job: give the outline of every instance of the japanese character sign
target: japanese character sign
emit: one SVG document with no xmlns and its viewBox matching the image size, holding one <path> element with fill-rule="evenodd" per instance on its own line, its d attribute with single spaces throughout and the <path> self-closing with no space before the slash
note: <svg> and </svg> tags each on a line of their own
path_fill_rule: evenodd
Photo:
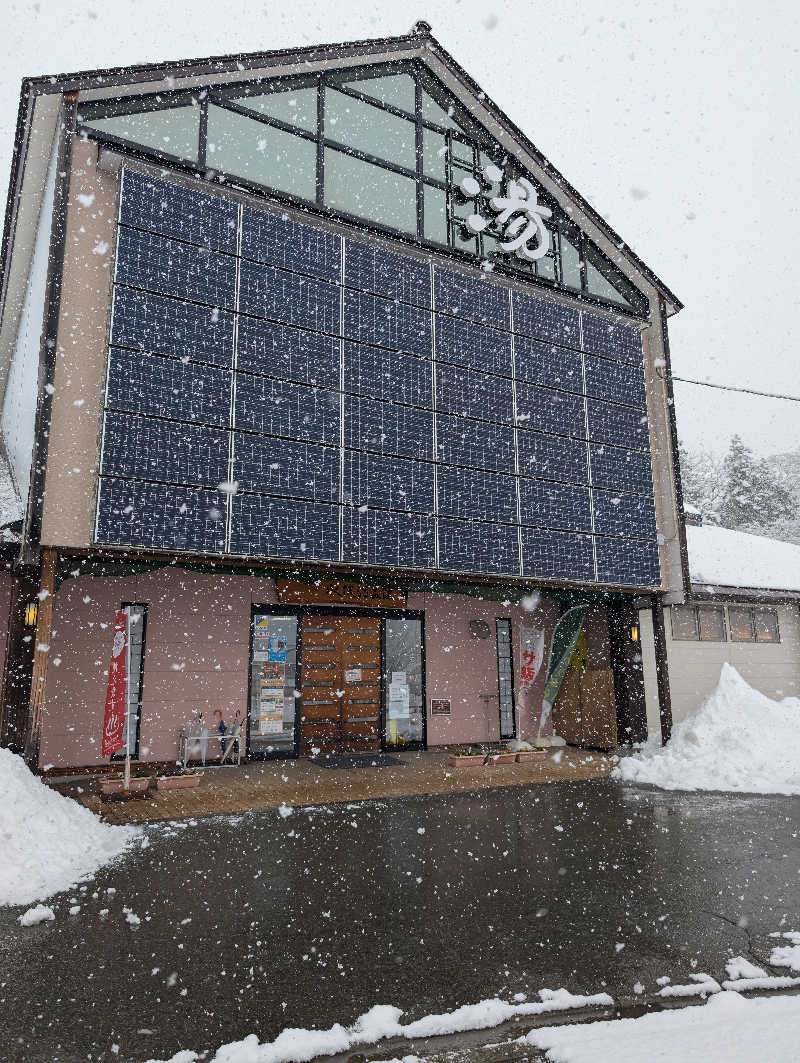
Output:
<svg viewBox="0 0 800 1063">
<path fill-rule="evenodd" d="M 544 642 L 544 629 L 537 627 L 521 626 L 520 631 L 520 659 L 521 663 L 520 678 L 520 691 L 532 686 L 540 670 L 543 658 Z"/>
<path fill-rule="evenodd" d="M 488 229 L 498 235 L 500 249 L 528 261 L 535 261 L 545 256 L 551 248 L 550 233 L 543 222 L 552 216 L 552 211 L 543 204 L 539 203 L 537 191 L 529 180 L 523 177 L 515 179 L 507 178 L 498 167 L 491 165 L 484 168 L 484 177 L 492 184 L 505 180 L 505 190 L 503 194 L 489 198 L 486 206 L 498 216 L 491 220 L 476 212 L 465 220 L 466 227 L 473 235 Z M 479 199 L 483 191 L 480 181 L 468 175 L 460 183 L 460 190 L 466 197 Z"/>
<path fill-rule="evenodd" d="M 123 735 L 127 710 L 127 656 L 128 632 L 128 613 L 122 609 L 116 614 L 111 659 L 109 667 L 105 710 L 104 714 L 101 751 L 103 757 L 110 756 L 122 749 L 124 745 Z"/>
</svg>

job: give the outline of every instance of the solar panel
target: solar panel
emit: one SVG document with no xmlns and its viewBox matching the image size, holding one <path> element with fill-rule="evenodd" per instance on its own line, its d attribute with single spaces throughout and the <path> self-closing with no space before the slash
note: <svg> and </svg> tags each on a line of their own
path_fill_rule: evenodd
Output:
<svg viewBox="0 0 800 1063">
<path fill-rule="evenodd" d="M 517 520 L 516 483 L 514 477 L 498 475 L 490 471 L 469 469 L 439 465 L 437 473 L 438 497 L 438 510 L 440 514 L 471 520 L 483 520 L 514 524 Z"/>
<path fill-rule="evenodd" d="M 644 375 L 640 367 L 622 364 L 593 356 L 587 356 L 585 362 L 586 391 L 588 395 L 618 403 L 642 407 L 646 406 Z"/>
<path fill-rule="evenodd" d="M 105 419 L 102 474 L 125 478 L 134 478 L 180 484 L 214 487 L 228 478 L 228 432 L 202 426 L 183 424 L 144 417 L 108 412 Z"/>
<path fill-rule="evenodd" d="M 587 402 L 587 414 L 590 439 L 632 449 L 646 450 L 649 446 L 649 430 L 646 410 L 616 405 L 591 399 Z"/>
<path fill-rule="evenodd" d="M 439 567 L 445 570 L 519 575 L 520 571 L 518 532 L 516 526 L 439 518 Z"/>
<path fill-rule="evenodd" d="M 513 423 L 513 396 L 511 379 L 446 365 L 439 365 L 437 369 L 436 393 L 437 397 L 437 409 L 442 412 L 497 421 L 504 423 Z"/>
<path fill-rule="evenodd" d="M 346 394 L 345 399 L 344 441 L 347 448 L 415 458 L 432 458 L 432 413 L 412 407 L 374 401 Z"/>
<path fill-rule="evenodd" d="M 523 574 L 530 577 L 573 580 L 592 582 L 595 578 L 594 556 L 591 536 L 562 531 L 522 528 L 522 541 Z"/>
<path fill-rule="evenodd" d="M 580 484 L 589 483 L 587 450 L 585 442 L 520 429 L 517 434 L 520 475 L 531 476 Z"/>
<path fill-rule="evenodd" d="M 164 358 L 111 347 L 106 403 L 108 407 L 155 417 L 213 425 L 229 425 L 232 372 L 207 365 L 189 364 L 170 358 Z"/>
<path fill-rule="evenodd" d="M 660 567 L 657 543 L 638 540 L 597 536 L 596 541 L 598 581 L 623 585 L 655 586 L 660 583 Z"/>
<path fill-rule="evenodd" d="M 517 396 L 517 421 L 521 427 L 551 434 L 557 434 L 577 438 L 586 438 L 586 429 L 583 397 L 571 393 L 541 388 L 525 383 L 519 383 L 516 388 Z"/>
<path fill-rule="evenodd" d="M 226 500 L 220 493 L 195 488 L 127 481 L 102 477 L 99 483 L 97 538 L 100 542 L 143 547 L 214 553 L 225 551 Z"/>
<path fill-rule="evenodd" d="M 345 240 L 345 253 L 344 285 L 358 290 L 376 294 L 426 308 L 431 307 L 431 288 L 430 269 L 427 264 L 417 262 L 403 255 L 349 240 Z"/>
<path fill-rule="evenodd" d="M 243 314 L 285 323 L 320 332 L 339 334 L 339 291 L 337 287 L 327 282 L 284 271 L 274 267 L 242 260 L 240 266 L 239 308 Z"/>
<path fill-rule="evenodd" d="M 235 309 L 236 279 L 236 259 L 232 256 L 183 243 L 146 232 L 119 227 L 115 279 L 117 283 L 190 300 L 214 307 Z"/>
<path fill-rule="evenodd" d="M 356 506 L 369 505 L 380 509 L 407 510 L 431 514 L 434 510 L 434 468 L 432 464 L 395 457 L 350 450 L 345 450 L 343 464 L 343 501 Z"/>
<path fill-rule="evenodd" d="M 233 357 L 235 315 L 215 307 L 203 306 L 117 285 L 115 289 L 111 338 L 112 344 L 176 358 L 209 363 L 231 368 Z"/>
<path fill-rule="evenodd" d="M 343 560 L 355 563 L 392 566 L 410 568 L 433 568 L 435 563 L 435 531 L 433 518 L 423 515 L 382 511 L 365 507 L 357 509 L 343 507 Z"/>
<path fill-rule="evenodd" d="M 237 246 L 238 209 L 235 204 L 197 189 L 154 178 L 126 168 L 123 172 L 119 219 L 121 224 L 157 233 L 204 247 L 235 254 Z"/>
<path fill-rule="evenodd" d="M 432 363 L 427 360 L 378 347 L 368 346 L 347 341 L 344 344 L 344 389 L 384 401 L 393 401 L 425 408 L 432 407 Z"/>
<path fill-rule="evenodd" d="M 579 352 L 522 336 L 515 336 L 514 348 L 516 375 L 519 379 L 536 385 L 579 393 L 583 391 L 582 359 Z"/>
<path fill-rule="evenodd" d="M 469 368 L 510 376 L 512 372 L 512 343 L 510 334 L 470 322 L 437 314 L 435 328 L 437 361 L 451 363 Z"/>
<path fill-rule="evenodd" d="M 600 444 L 590 444 L 592 482 L 594 486 L 647 495 L 652 495 L 653 489 L 651 463 L 649 454 Z"/>
<path fill-rule="evenodd" d="M 582 316 L 583 349 L 590 352 L 612 358 L 641 365 L 642 357 L 641 334 L 637 328 L 612 322 L 597 315 L 584 312 Z"/>
<path fill-rule="evenodd" d="M 332 560 L 338 558 L 339 542 L 338 506 L 258 495 L 237 494 L 232 499 L 232 511 L 230 551 L 235 554 L 258 554 L 266 556 L 321 560 Z"/>
<path fill-rule="evenodd" d="M 535 578 L 659 585 L 658 556 L 639 329 L 505 286 L 495 277 L 462 274 L 383 247 L 340 236 L 299 220 L 190 187 L 125 171 L 122 188 L 97 524 L 97 541 L 168 549 L 321 560 L 405 568 L 519 575 Z M 239 487 L 232 499 L 213 489 L 231 475 Z"/>
<path fill-rule="evenodd" d="M 488 280 L 485 275 L 475 278 L 436 267 L 434 273 L 435 309 L 440 312 L 503 329 L 508 329 L 510 325 L 508 290 Z"/>
<path fill-rule="evenodd" d="M 437 460 L 445 464 L 461 465 L 477 469 L 493 469 L 499 472 L 514 473 L 514 431 L 511 427 L 452 416 L 437 415 Z"/>
<path fill-rule="evenodd" d="M 339 449 L 283 439 L 277 439 L 237 432 L 234 436 L 234 479 L 242 491 L 317 501 L 339 501 Z"/>
<path fill-rule="evenodd" d="M 245 206 L 242 213 L 241 248 L 241 257 L 260 263 L 267 263 L 292 271 L 338 282 L 341 268 L 341 242 L 339 238 L 314 227 L 301 224 L 284 215 L 277 215 Z"/>
<path fill-rule="evenodd" d="M 431 315 L 427 311 L 395 301 L 379 298 L 370 294 L 345 289 L 344 296 L 343 333 L 346 337 L 368 344 L 373 344 L 429 358 L 432 352 L 431 327 Z"/>
<path fill-rule="evenodd" d="M 289 325 L 240 316 L 237 337 L 237 369 L 248 373 L 261 374 L 306 384 L 327 387 L 338 387 L 339 375 L 340 344 L 338 339 L 321 333 L 304 331 Z"/>
<path fill-rule="evenodd" d="M 266 378 L 236 373 L 236 388 L 235 424 L 239 428 L 264 434 L 321 443 L 339 444 L 340 398 L 337 392 Z"/>
<path fill-rule="evenodd" d="M 513 332 L 545 340 L 563 346 L 580 348 L 580 316 L 579 311 L 539 297 L 514 291 L 512 295 L 513 315 Z"/>
<path fill-rule="evenodd" d="M 522 478 L 520 482 L 520 510 L 522 524 L 547 528 L 591 532 L 592 528 L 592 514 L 589 489 L 560 483 Z"/>
<path fill-rule="evenodd" d="M 592 494 L 594 510 L 595 530 L 600 535 L 618 535 L 655 540 L 657 536 L 655 511 L 652 497 L 644 495 L 628 495 L 617 492 L 593 490 Z"/>
</svg>

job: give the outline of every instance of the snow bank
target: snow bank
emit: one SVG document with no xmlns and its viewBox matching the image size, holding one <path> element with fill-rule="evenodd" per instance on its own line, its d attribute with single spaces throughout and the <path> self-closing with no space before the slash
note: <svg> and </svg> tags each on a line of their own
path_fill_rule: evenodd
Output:
<svg viewBox="0 0 800 1063">
<path fill-rule="evenodd" d="M 88 809 L 50 789 L 32 774 L 21 758 L 4 748 L 0 750 L 0 905 L 21 905 L 44 899 L 71 886 L 77 881 L 93 874 L 103 865 L 118 856 L 140 833 L 136 828 L 105 825 Z"/>
<path fill-rule="evenodd" d="M 724 992 L 710 997 L 706 1005 L 648 1014 L 638 1018 L 568 1025 L 533 1030 L 522 1041 L 545 1051 L 551 1063 L 596 1063 L 601 1060 L 612 1060 L 616 1063 L 705 1063 L 715 1059 L 727 1063 L 748 1063 L 767 1059 L 772 1063 L 797 1063 L 800 1040 L 800 996 L 775 997 L 749 1000 L 734 992 Z"/>
<path fill-rule="evenodd" d="M 742 532 L 712 526 L 686 527 L 691 582 L 695 584 L 800 591 L 800 546 Z"/>
<path fill-rule="evenodd" d="M 372 1044 L 389 1037 L 420 1038 L 494 1027 L 515 1017 L 593 1006 L 613 1006 L 613 1000 L 606 992 L 589 996 L 573 995 L 563 988 L 556 990 L 540 989 L 538 1002 L 509 1003 L 496 998 L 465 1006 L 449 1013 L 429 1016 L 405 1025 L 400 1023 L 401 1009 L 388 1005 L 376 1005 L 363 1015 L 348 1029 L 337 1023 L 328 1030 L 286 1029 L 271 1043 L 259 1043 L 256 1035 L 222 1046 L 209 1063 L 306 1063 L 317 1056 L 344 1053 L 358 1046 Z M 195 1052 L 183 1050 L 166 1061 L 151 1060 L 147 1063 L 194 1063 L 202 1057 Z"/>
<path fill-rule="evenodd" d="M 717 686 L 696 711 L 676 725 L 670 742 L 664 747 L 656 742 L 646 744 L 640 752 L 621 760 L 612 776 L 623 781 L 650 783 L 669 790 L 712 790 L 772 794 L 800 794 L 800 699 L 789 698 L 777 703 L 750 687 L 733 667 L 725 663 Z"/>
</svg>

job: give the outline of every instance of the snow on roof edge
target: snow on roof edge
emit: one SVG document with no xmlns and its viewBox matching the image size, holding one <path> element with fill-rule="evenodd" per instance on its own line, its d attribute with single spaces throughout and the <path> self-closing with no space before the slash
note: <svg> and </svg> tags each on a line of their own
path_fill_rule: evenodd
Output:
<svg viewBox="0 0 800 1063">
<path fill-rule="evenodd" d="M 696 584 L 766 590 L 800 591 L 800 546 L 766 537 L 708 525 L 698 527 L 687 525 L 686 531 L 691 583 Z"/>
</svg>

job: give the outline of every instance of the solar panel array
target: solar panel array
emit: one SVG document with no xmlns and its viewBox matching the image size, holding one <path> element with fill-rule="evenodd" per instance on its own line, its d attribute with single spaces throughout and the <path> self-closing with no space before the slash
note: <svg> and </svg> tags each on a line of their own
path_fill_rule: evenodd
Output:
<svg viewBox="0 0 800 1063">
<path fill-rule="evenodd" d="M 125 170 L 122 183 L 96 534 L 97 542 L 174 550 L 303 559 L 656 587 L 660 576 L 640 336 L 637 328 L 361 242 L 203 192 Z"/>
</svg>

